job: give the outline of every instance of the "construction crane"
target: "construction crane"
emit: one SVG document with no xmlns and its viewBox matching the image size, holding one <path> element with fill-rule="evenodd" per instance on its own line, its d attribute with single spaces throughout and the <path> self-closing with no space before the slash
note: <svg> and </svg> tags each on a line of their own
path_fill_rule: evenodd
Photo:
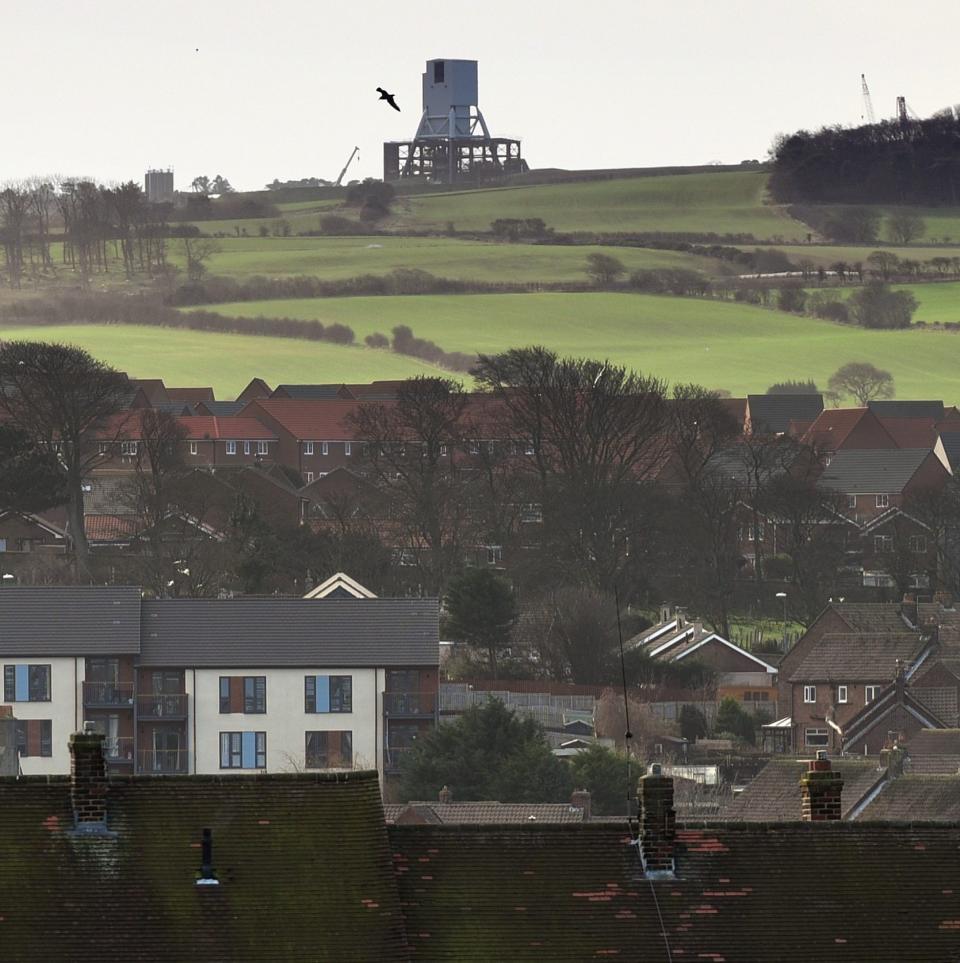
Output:
<svg viewBox="0 0 960 963">
<path fill-rule="evenodd" d="M 339 187 L 341 184 L 347 170 L 354 157 L 359 152 L 359 147 L 355 146 L 348 159 L 335 182 L 335 186 Z"/>
<path fill-rule="evenodd" d="M 918 116 L 908 104 L 904 96 L 897 96 L 897 116 L 899 121 L 902 126 L 906 126 L 910 120 L 919 120 Z"/>
<path fill-rule="evenodd" d="M 862 94 L 865 112 L 865 116 L 868 123 L 872 125 L 876 123 L 870 91 L 864 74 L 861 74 L 861 78 Z"/>
</svg>

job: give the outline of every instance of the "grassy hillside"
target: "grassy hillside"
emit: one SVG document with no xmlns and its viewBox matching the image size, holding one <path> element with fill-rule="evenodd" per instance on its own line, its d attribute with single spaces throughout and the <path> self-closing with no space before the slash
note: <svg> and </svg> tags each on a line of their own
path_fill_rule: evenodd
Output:
<svg viewBox="0 0 960 963">
<path fill-rule="evenodd" d="M 918 331 L 888 332 L 864 330 L 743 305 L 715 301 L 620 294 L 549 294 L 320 299 L 249 302 L 217 306 L 223 314 L 297 317 L 350 324 L 359 339 L 375 330 L 387 333 L 395 324 L 408 324 L 417 336 L 433 339 L 446 350 L 489 352 L 531 343 L 543 343 L 564 354 L 608 358 L 674 382 L 695 381 L 712 388 L 726 388 L 735 394 L 764 391 L 774 381 L 811 378 L 824 386 L 831 373 L 848 360 L 865 360 L 894 372 L 898 397 L 943 396 L 951 401 L 960 399 L 960 336 L 946 332 Z"/>
<path fill-rule="evenodd" d="M 926 261 L 936 257 L 952 257 L 960 255 L 960 246 L 918 246 L 858 245 L 777 245 L 777 250 L 782 250 L 796 265 L 807 259 L 817 266 L 827 267 L 839 261 L 851 264 L 859 261 L 866 265 L 869 254 L 881 249 L 903 259 Z M 756 246 L 746 245 L 738 245 L 744 250 L 752 252 Z"/>
<path fill-rule="evenodd" d="M 914 315 L 914 320 L 930 323 L 941 322 L 960 322 L 960 282 L 941 282 L 936 283 L 892 285 L 893 290 L 909 290 L 918 302 L 918 307 Z M 855 286 L 825 288 L 829 295 L 838 299 L 845 299 L 859 289 Z"/>
<path fill-rule="evenodd" d="M 222 251 L 209 259 L 209 273 L 240 278 L 253 275 L 277 276 L 308 275 L 328 279 L 344 278 L 364 274 L 384 274 L 397 268 L 420 268 L 441 277 L 492 282 L 586 280 L 584 268 L 587 255 L 598 250 L 618 257 L 630 271 L 642 268 L 684 267 L 714 274 L 723 268 L 720 261 L 675 252 L 635 248 L 569 247 L 466 241 L 449 238 L 371 237 L 276 237 L 229 238 L 217 239 Z M 171 261 L 181 267 L 185 266 L 180 243 L 174 240 L 170 244 Z"/>
<path fill-rule="evenodd" d="M 727 173 L 615 179 L 595 182 L 494 189 L 404 198 L 396 200 L 392 227 L 429 227 L 442 230 L 449 221 L 460 230 L 487 230 L 492 220 L 499 218 L 539 217 L 556 230 L 568 231 L 749 233 L 761 240 L 777 236 L 802 241 L 808 229 L 776 208 L 763 203 L 767 174 L 755 172 L 733 172 Z"/>
<path fill-rule="evenodd" d="M 373 380 L 411 377 L 421 374 L 438 374 L 440 370 L 415 359 L 362 347 L 343 347 L 320 342 L 120 325 L 70 325 L 62 326 L 0 326 L 0 338 L 69 343 L 79 345 L 98 358 L 138 378 L 163 378 L 169 384 L 214 386 L 218 398 L 231 399 L 256 375 L 272 384 Z"/>
</svg>

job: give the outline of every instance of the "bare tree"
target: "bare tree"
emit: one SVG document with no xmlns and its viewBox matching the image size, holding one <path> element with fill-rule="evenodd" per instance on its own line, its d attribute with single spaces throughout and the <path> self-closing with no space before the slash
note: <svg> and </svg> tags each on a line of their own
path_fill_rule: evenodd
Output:
<svg viewBox="0 0 960 963">
<path fill-rule="evenodd" d="M 98 445 L 110 417 L 120 410 L 129 391 L 127 376 L 94 359 L 82 349 L 67 345 L 14 341 L 0 347 L 0 408 L 14 425 L 26 431 L 37 445 L 46 450 L 57 452 L 65 479 L 69 501 L 67 506 L 71 537 L 78 564 L 85 575 L 89 575 L 88 548 L 84 525 L 83 481 L 86 473 L 99 456 Z"/>
<path fill-rule="evenodd" d="M 902 210 L 887 217 L 887 234 L 892 242 L 906 245 L 923 236 L 926 230 L 926 223 L 921 216 L 910 210 Z"/>
<path fill-rule="evenodd" d="M 221 250 L 220 245 L 213 239 L 209 238 L 183 237 L 181 241 L 182 250 L 186 263 L 188 277 L 193 281 L 201 280 L 207 269 L 207 261 L 215 254 Z"/>
<path fill-rule="evenodd" d="M 848 395 L 853 396 L 862 407 L 872 400 L 893 398 L 895 392 L 893 375 L 866 362 L 851 362 L 838 369 L 829 379 L 828 386 L 830 392 L 839 396 Z"/>
</svg>

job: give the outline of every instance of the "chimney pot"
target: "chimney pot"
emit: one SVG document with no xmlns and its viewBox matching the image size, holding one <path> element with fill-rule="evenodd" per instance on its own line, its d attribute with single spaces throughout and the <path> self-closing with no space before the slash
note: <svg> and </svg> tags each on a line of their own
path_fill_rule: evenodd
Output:
<svg viewBox="0 0 960 963">
<path fill-rule="evenodd" d="M 438 801 L 442 804 L 450 804 L 453 799 L 453 794 L 448 786 L 444 785 L 438 794 Z"/>
</svg>

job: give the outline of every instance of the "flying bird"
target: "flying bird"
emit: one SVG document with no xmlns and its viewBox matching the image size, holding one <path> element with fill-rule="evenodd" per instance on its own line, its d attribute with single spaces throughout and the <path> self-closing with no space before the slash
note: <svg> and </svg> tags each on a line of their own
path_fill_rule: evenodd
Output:
<svg viewBox="0 0 960 963">
<path fill-rule="evenodd" d="M 394 95 L 389 93 L 380 87 L 376 88 L 380 95 L 380 100 L 384 100 L 392 107 L 399 112 L 400 109 L 395 100 Z"/>
</svg>

